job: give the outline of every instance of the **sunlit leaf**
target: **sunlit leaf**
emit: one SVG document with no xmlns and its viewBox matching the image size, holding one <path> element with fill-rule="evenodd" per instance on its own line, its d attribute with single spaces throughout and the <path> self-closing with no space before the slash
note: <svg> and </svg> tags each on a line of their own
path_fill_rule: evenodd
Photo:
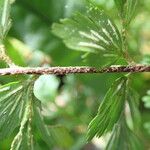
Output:
<svg viewBox="0 0 150 150">
<path fill-rule="evenodd" d="M 29 129 L 30 130 L 27 123 L 26 125 L 28 126 L 25 126 L 23 130 L 24 131 L 19 132 L 16 136 L 12 144 L 11 149 L 12 150 L 25 150 L 23 149 L 28 150 L 33 150 L 34 149 L 34 145 L 32 142 L 32 146 L 29 141 L 32 139 L 29 139 L 33 137 L 30 137 Z"/>
<path fill-rule="evenodd" d="M 7 51 L 7 54 L 11 59 L 14 63 L 20 66 L 26 66 L 25 60 L 28 60 L 24 58 L 23 54 L 26 53 L 27 49 L 28 48 L 24 49 L 23 49 L 20 47 L 18 45 L 15 41 L 17 39 L 10 38 L 6 38 L 8 39 L 4 41 L 4 44 Z"/>
<path fill-rule="evenodd" d="M 103 10 L 101 10 L 97 7 L 91 4 L 87 9 L 86 15 L 80 14 L 81 13 L 77 13 L 70 19 L 64 19 L 59 22 L 61 23 L 57 23 L 53 24 L 52 31 L 54 34 L 63 39 L 65 43 L 68 47 L 72 49 L 77 50 L 93 53 L 97 53 L 101 56 L 110 57 L 114 57 L 115 60 L 119 54 L 121 57 L 122 47 L 122 40 L 119 32 L 117 28 L 110 18 L 105 14 Z"/>
<path fill-rule="evenodd" d="M 100 105 L 98 112 L 96 116 L 91 122 L 89 125 L 87 137 L 88 140 L 90 140 L 95 136 L 100 137 L 106 132 L 112 129 L 114 125 L 118 120 L 121 114 L 124 109 L 126 85 L 126 78 L 124 77 L 117 79 L 113 84 L 106 94 L 106 95 L 104 98 L 104 99 Z"/>
<path fill-rule="evenodd" d="M 27 98 L 27 102 L 25 106 L 23 107 L 25 107 L 25 111 L 22 113 L 24 113 L 20 126 L 19 131 L 15 137 L 11 145 L 11 150 L 21 150 L 25 149 L 29 150 L 33 150 L 34 145 L 33 143 L 33 139 L 31 123 L 32 109 L 32 105 L 31 105 L 33 100 L 31 94 L 30 95 L 31 89 L 29 88 L 27 92 L 28 97 Z"/>
<path fill-rule="evenodd" d="M 44 123 L 42 119 L 41 112 L 37 110 L 39 110 L 39 105 L 37 105 L 37 101 L 38 101 L 35 97 L 33 93 L 33 81 L 31 80 L 30 82 L 30 80 L 26 82 L 18 82 L 10 83 L 6 85 L 0 87 L 0 119 L 1 117 L 0 124 L 0 138 L 3 139 L 11 135 L 14 130 L 17 127 L 19 127 L 19 130 L 13 141 L 11 145 L 11 150 L 21 150 L 25 148 L 26 149 L 32 150 L 34 148 L 33 135 L 33 121 L 35 121 L 34 123 L 35 125 L 42 135 L 42 139 L 46 142 L 49 147 L 51 148 L 51 143 L 53 140 L 50 135 L 50 133 Z M 34 115 L 34 120 L 33 118 Z"/>
<path fill-rule="evenodd" d="M 23 114 L 25 108 L 24 107 L 26 101 L 25 98 L 26 97 L 25 94 L 27 94 L 23 92 L 23 88 L 21 84 L 14 82 L 16 83 L 11 83 L 0 87 L 0 122 L 0 139 L 3 139 L 9 136 L 19 124 L 21 122 Z"/>
<path fill-rule="evenodd" d="M 8 84 L 0 87 L 0 119 L 1 117 L 0 126 L 0 138 L 3 139 L 10 135 L 14 130 L 16 127 L 20 126 L 17 134 L 13 140 L 12 144 L 11 145 L 11 150 L 21 150 L 25 148 L 26 149 L 30 149 L 32 150 L 33 148 L 32 131 L 31 123 L 32 117 L 32 112 L 33 92 L 33 88 L 32 81 L 30 81 L 23 83 L 24 82 L 20 82 L 10 83 Z"/>
</svg>

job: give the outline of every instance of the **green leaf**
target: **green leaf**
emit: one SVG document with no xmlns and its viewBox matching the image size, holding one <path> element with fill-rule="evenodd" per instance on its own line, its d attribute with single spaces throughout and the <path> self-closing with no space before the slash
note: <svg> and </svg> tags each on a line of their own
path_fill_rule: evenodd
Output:
<svg viewBox="0 0 150 150">
<path fill-rule="evenodd" d="M 33 142 L 32 145 L 29 145 L 30 135 L 29 130 L 31 129 L 27 126 L 29 126 L 27 123 L 26 125 L 23 130 L 24 131 L 19 132 L 14 139 L 13 144 L 12 142 L 11 150 L 32 150 L 34 149 L 33 144 L 34 146 Z"/>
<path fill-rule="evenodd" d="M 145 122 L 147 123 L 143 123 L 145 124 L 143 125 L 145 130 L 146 130 L 149 135 L 150 133 L 150 122 Z"/>
<path fill-rule="evenodd" d="M 0 126 L 0 138 L 3 139 L 10 135 L 14 130 L 16 127 L 20 126 L 19 131 L 15 137 L 11 145 L 11 150 L 20 150 L 25 148 L 26 149 L 33 149 L 32 133 L 30 132 L 32 131 L 31 127 L 32 113 L 33 89 L 33 85 L 31 81 L 29 80 L 29 81 L 24 83 L 18 82 L 10 83 L 6 85 L 0 87 L 0 119 L 1 117 Z"/>
<path fill-rule="evenodd" d="M 62 147 L 67 149 L 73 144 L 73 140 L 68 131 L 65 127 L 61 126 L 49 126 L 49 127 L 45 125 L 44 120 L 42 114 L 41 116 L 40 102 L 36 101 L 36 104 L 34 106 L 34 123 L 39 133 L 41 138 L 46 142 L 50 149 L 53 145 L 54 145 L 58 147 Z"/>
<path fill-rule="evenodd" d="M 34 116 L 33 120 L 34 118 L 34 123 L 37 128 L 42 139 L 46 142 L 50 149 L 52 147 L 53 139 L 49 131 L 47 126 L 45 124 L 43 118 L 41 114 L 40 106 L 40 102 L 39 104 L 38 100 L 34 106 Z"/>
<path fill-rule="evenodd" d="M 51 149 L 53 140 L 48 129 L 45 125 L 41 114 L 40 107 L 41 106 L 39 102 L 36 98 L 33 93 L 33 84 L 34 80 L 30 80 L 25 84 L 23 84 L 23 90 L 24 96 L 23 94 L 22 98 L 25 102 L 24 106 L 23 104 L 24 110 L 22 110 L 23 115 L 22 116 L 19 131 L 15 137 L 11 145 L 11 150 L 21 150 L 25 149 L 30 150 L 35 149 L 34 146 L 33 127 L 36 126 L 37 130 L 40 132 L 42 139 L 46 142 L 50 149 Z"/>
<path fill-rule="evenodd" d="M 118 121 L 121 114 L 124 109 L 126 86 L 126 80 L 128 80 L 124 77 L 117 79 L 113 84 L 106 94 L 106 95 L 104 98 L 104 99 L 100 105 L 98 112 L 96 116 L 90 123 L 88 129 L 87 139 L 90 140 L 95 136 L 100 137 L 106 132 L 112 129 L 115 123 Z"/>
<path fill-rule="evenodd" d="M 113 130 L 112 134 L 106 147 L 106 150 L 121 150 L 119 149 L 124 150 L 144 150 L 143 145 L 139 139 L 128 127 L 126 123 L 126 122 L 121 120 L 122 122 L 115 125 L 114 129 Z"/>
<path fill-rule="evenodd" d="M 63 39 L 64 43 L 70 48 L 76 50 L 93 53 L 99 54 L 100 57 L 112 57 L 116 59 L 121 56 L 122 48 L 122 40 L 119 31 L 115 25 L 111 20 L 104 12 L 105 11 L 101 10 L 97 7 L 92 4 L 87 8 L 87 10 L 86 15 L 80 14 L 81 13 L 77 13 L 70 19 L 64 19 L 60 20 L 60 23 L 57 23 L 53 24 L 52 28 L 52 32 L 59 37 Z"/>
<path fill-rule="evenodd" d="M 62 147 L 66 149 L 68 149 L 72 146 L 73 142 L 73 140 L 69 133 L 69 131 L 67 130 L 68 129 L 62 126 L 51 126 L 49 129 L 50 132 L 53 138 L 55 143 L 60 147 Z"/>
<path fill-rule="evenodd" d="M 138 107 L 139 109 L 139 96 L 137 92 L 131 88 L 129 88 L 128 93 L 128 101 L 130 109 L 132 119 L 133 123 L 135 129 L 139 128 L 141 123 L 141 117 Z"/>
<path fill-rule="evenodd" d="M 0 40 L 2 41 L 10 28 L 11 23 L 10 18 L 10 14 L 11 4 L 11 0 L 1 0 L 0 3 Z"/>
<path fill-rule="evenodd" d="M 126 2 L 126 0 L 114 0 L 117 7 L 121 15 L 123 15 L 124 10 L 124 6 Z M 121 12 L 122 12 L 122 13 L 121 14 Z"/>
<path fill-rule="evenodd" d="M 124 21 L 125 24 L 128 25 L 132 19 L 133 16 L 135 11 L 138 0 L 114 0 L 117 7 L 119 11 L 121 17 Z"/>
<path fill-rule="evenodd" d="M 7 50 L 7 54 L 13 62 L 19 66 L 26 66 L 26 65 L 25 61 L 28 59 L 24 58 L 24 53 L 28 52 L 27 51 L 27 47 L 23 49 L 18 43 L 20 42 L 21 43 L 20 41 L 13 38 L 8 38 L 4 40 L 5 49 Z"/>
<path fill-rule="evenodd" d="M 32 98 L 31 97 L 27 97 L 29 98 L 26 105 L 24 106 L 25 108 L 24 116 L 23 116 L 20 127 L 19 131 L 15 137 L 11 145 L 11 150 L 22 150 L 26 149 L 29 150 L 33 150 L 33 145 L 34 147 L 33 140 L 32 129 L 30 119 L 32 118 L 30 118 L 31 116 L 30 115 L 32 107 L 31 105 L 32 101 Z M 31 92 L 27 91 L 30 92 L 26 94 L 29 96 L 28 94 Z M 30 87 L 29 90 L 31 90 Z"/>
<path fill-rule="evenodd" d="M 144 105 L 146 108 L 150 108 L 150 89 L 148 92 L 147 90 L 147 95 L 142 98 L 143 103 L 144 101 Z"/>
<path fill-rule="evenodd" d="M 149 65 L 150 63 L 150 54 L 144 54 L 141 61 L 140 60 L 140 64 L 147 65 Z"/>
<path fill-rule="evenodd" d="M 0 138 L 1 140 L 9 136 L 20 123 L 21 122 L 24 110 L 25 99 L 24 98 L 26 93 L 23 93 L 23 87 L 20 83 L 16 82 L 12 83 L 10 83 L 0 87 L 0 122 Z"/>
<path fill-rule="evenodd" d="M 34 149 L 33 134 L 33 124 L 36 126 L 42 138 L 47 144 L 50 148 L 52 147 L 52 143 L 54 143 L 54 139 L 51 135 L 47 126 L 45 126 L 42 115 L 41 114 L 39 102 L 35 97 L 33 93 L 33 84 L 34 80 L 29 80 L 23 83 L 19 82 L 14 82 L 0 87 L 0 119 L 1 117 L 0 124 L 0 138 L 1 140 L 11 135 L 15 128 L 19 126 L 20 126 L 17 134 L 13 140 L 12 144 L 11 145 L 11 150 L 15 150 L 30 149 L 28 150 Z M 65 142 L 63 142 L 65 148 L 65 146 L 69 146 L 69 143 Z M 63 135 L 65 135 L 65 130 L 62 130 Z M 69 135 L 68 137 L 69 141 L 67 142 L 70 142 Z M 62 144 L 60 140 L 58 141 Z"/>
</svg>

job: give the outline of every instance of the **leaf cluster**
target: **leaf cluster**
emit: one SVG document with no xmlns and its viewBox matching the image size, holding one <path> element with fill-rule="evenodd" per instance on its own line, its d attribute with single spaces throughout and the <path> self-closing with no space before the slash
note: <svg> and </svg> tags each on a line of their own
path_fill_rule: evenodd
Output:
<svg viewBox="0 0 150 150">
<path fill-rule="evenodd" d="M 74 142 L 67 129 L 61 126 L 46 126 L 42 112 L 41 103 L 36 98 L 33 91 L 34 79 L 28 79 L 27 81 L 13 82 L 0 87 L 0 139 L 2 140 L 15 133 L 16 129 L 17 133 L 14 138 L 11 145 L 11 150 L 32 149 L 40 149 L 40 145 L 38 142 L 38 135 L 47 146 L 47 148 L 51 149 L 57 145 L 66 149 Z M 95 55 L 98 60 L 104 61 L 104 64 L 98 64 L 99 66 L 115 64 L 118 60 L 123 59 L 128 62 L 125 54 L 127 53 L 125 46 L 126 39 L 120 29 L 112 19 L 102 10 L 97 6 L 89 2 L 88 3 L 85 14 L 77 12 L 71 18 L 63 19 L 58 23 L 54 23 L 52 27 L 52 33 L 61 38 L 67 47 L 74 50 L 80 51 L 85 53 L 84 58 L 89 55 Z M 112 130 L 112 135 L 106 147 L 109 150 L 129 149 L 134 150 L 143 148 L 140 144 L 139 140 L 133 132 L 139 129 L 141 119 L 138 107 L 139 107 L 138 94 L 133 90 L 128 82 L 129 75 L 123 76 L 115 81 L 107 92 L 99 107 L 97 114 L 91 122 L 88 128 L 87 139 L 88 141 L 92 140 L 95 136 L 100 137 Z M 123 26 L 122 25 L 122 30 L 126 30 L 134 15 L 137 3 L 137 0 L 114 0 L 119 12 Z M 11 22 L 10 19 L 11 0 L 0 0 L 0 41 L 2 43 L 10 27 Z M 130 128 L 127 123 L 126 106 L 128 102 L 133 127 Z M 58 87 L 58 82 L 53 91 L 55 92 Z M 144 101 L 148 104 L 147 96 Z M 36 12 L 39 16 L 43 15 Z M 110 60 L 105 62 L 105 59 L 109 59 Z M 44 16 L 41 19 L 46 20 Z M 76 108 L 77 112 L 80 108 Z M 82 108 L 82 103 L 80 107 Z"/>
</svg>

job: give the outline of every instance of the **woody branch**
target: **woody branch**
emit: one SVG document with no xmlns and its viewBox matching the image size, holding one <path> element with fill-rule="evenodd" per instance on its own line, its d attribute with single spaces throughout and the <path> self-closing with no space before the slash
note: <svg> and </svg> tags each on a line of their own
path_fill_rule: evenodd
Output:
<svg viewBox="0 0 150 150">
<path fill-rule="evenodd" d="M 45 74 L 65 75 L 70 74 L 85 74 L 102 73 L 131 73 L 146 72 L 150 72 L 150 66 L 148 65 L 134 65 L 126 66 L 114 65 L 116 66 L 111 66 L 106 68 L 100 69 L 102 68 L 98 68 L 86 66 L 66 67 L 47 67 L 49 68 L 41 67 L 34 68 L 26 67 L 20 67 L 8 68 L 4 68 L 0 69 L 0 76 L 9 75 L 34 74 L 40 75 Z"/>
</svg>

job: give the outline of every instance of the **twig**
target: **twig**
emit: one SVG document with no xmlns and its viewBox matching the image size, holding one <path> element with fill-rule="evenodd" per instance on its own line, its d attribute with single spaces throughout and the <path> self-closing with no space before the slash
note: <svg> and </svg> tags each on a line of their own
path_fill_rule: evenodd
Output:
<svg viewBox="0 0 150 150">
<path fill-rule="evenodd" d="M 123 66 L 115 65 L 117 66 L 113 66 L 102 69 L 97 68 L 93 67 L 84 66 L 68 67 L 47 67 L 49 68 L 40 67 L 34 68 L 24 67 L 6 68 L 0 69 L 0 76 L 9 75 L 13 75 L 36 74 L 38 75 L 47 74 L 63 75 L 70 74 L 85 74 L 90 73 L 88 74 L 99 73 L 122 73 L 120 72 L 128 73 L 126 72 L 131 73 L 146 72 L 150 72 L 150 65 L 137 65 L 127 66 Z"/>
</svg>

